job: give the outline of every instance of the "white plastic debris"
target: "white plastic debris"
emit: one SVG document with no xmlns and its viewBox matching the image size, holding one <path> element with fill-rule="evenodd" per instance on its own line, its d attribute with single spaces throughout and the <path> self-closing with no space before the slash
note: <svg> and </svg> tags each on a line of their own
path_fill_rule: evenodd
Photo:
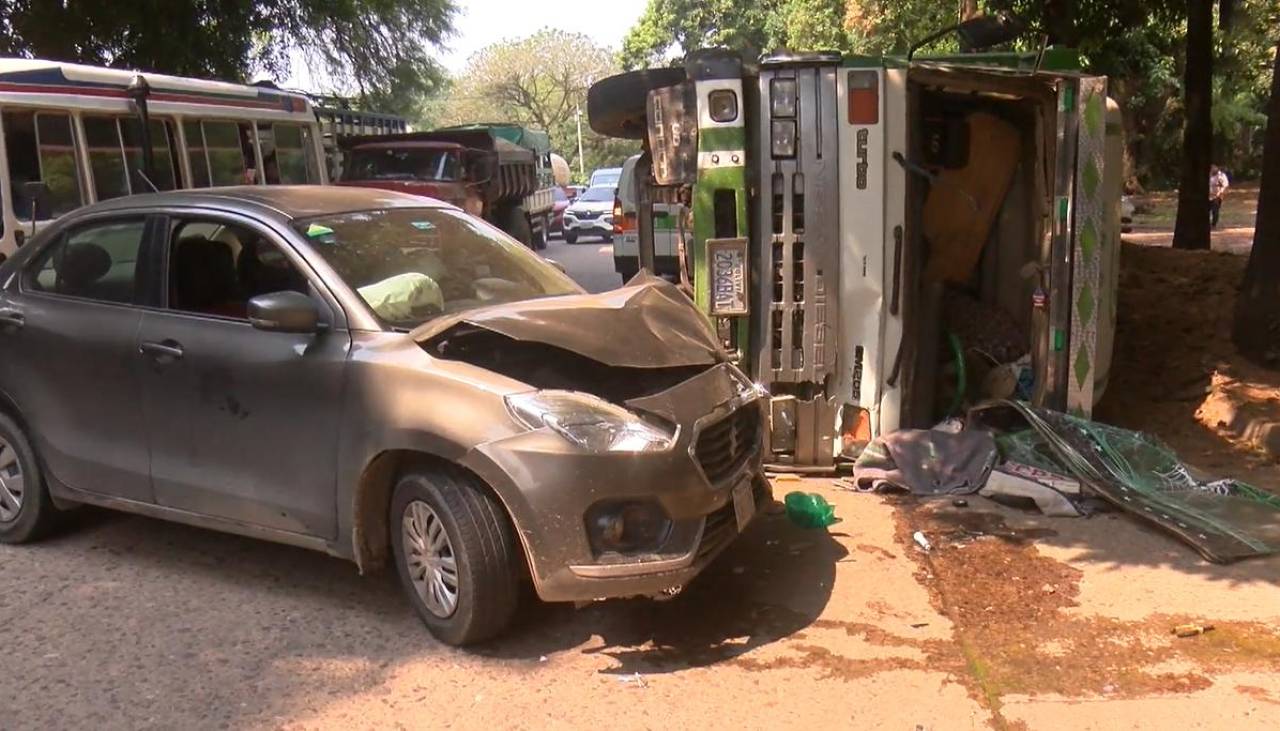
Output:
<svg viewBox="0 0 1280 731">
<path fill-rule="evenodd" d="M 640 688 L 646 688 L 647 684 L 641 675 L 637 672 L 632 675 L 619 676 L 618 682 Z"/>
<path fill-rule="evenodd" d="M 918 545 L 926 552 L 930 551 L 932 548 L 931 544 L 925 535 L 920 531 L 915 531 L 913 534 L 913 539 L 917 545 Z"/>
</svg>

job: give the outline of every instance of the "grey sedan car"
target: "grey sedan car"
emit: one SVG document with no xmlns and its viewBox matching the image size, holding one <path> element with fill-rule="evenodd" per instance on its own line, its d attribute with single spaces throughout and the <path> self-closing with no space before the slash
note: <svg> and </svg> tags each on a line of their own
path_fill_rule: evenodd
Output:
<svg viewBox="0 0 1280 731">
<path fill-rule="evenodd" d="M 669 283 L 639 279 L 616 291 L 588 296 L 560 271 L 486 223 L 442 203 L 386 191 L 330 187 L 248 187 L 134 196 L 89 206 L 56 221 L 0 267 L 0 541 L 19 544 L 48 533 L 65 509 L 94 505 L 307 547 L 352 560 L 363 573 L 394 564 L 410 601 L 430 630 L 447 643 L 464 644 L 494 636 L 511 621 L 524 582 L 548 602 L 675 593 L 741 532 L 770 492 L 760 468 L 763 411 L 758 391 L 727 359 L 703 317 Z"/>
</svg>

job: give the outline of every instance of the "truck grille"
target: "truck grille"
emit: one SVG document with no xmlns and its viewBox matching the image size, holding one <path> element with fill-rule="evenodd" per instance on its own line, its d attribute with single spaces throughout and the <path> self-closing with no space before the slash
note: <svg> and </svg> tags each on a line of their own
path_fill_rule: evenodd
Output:
<svg viewBox="0 0 1280 731">
<path fill-rule="evenodd" d="M 753 404 L 738 409 L 723 419 L 704 428 L 697 438 L 695 454 L 706 477 L 714 486 L 731 477 L 756 453 L 760 435 L 760 410 Z"/>
</svg>

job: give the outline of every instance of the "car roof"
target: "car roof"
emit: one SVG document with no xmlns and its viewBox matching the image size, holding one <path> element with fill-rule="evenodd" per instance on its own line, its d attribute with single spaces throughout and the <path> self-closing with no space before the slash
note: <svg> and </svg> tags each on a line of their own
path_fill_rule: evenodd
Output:
<svg viewBox="0 0 1280 731">
<path fill-rule="evenodd" d="M 450 208 L 448 204 L 419 196 L 379 189 L 348 186 L 306 185 L 247 185 L 231 187 L 191 189 L 127 196 L 96 203 L 77 210 L 75 215 L 117 211 L 127 211 L 174 206 L 242 210 L 289 220 L 309 217 L 388 208 Z"/>
</svg>

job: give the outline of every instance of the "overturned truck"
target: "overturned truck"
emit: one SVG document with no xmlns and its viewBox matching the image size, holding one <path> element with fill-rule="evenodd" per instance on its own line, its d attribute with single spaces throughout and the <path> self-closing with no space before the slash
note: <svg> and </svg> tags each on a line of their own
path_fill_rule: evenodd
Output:
<svg viewBox="0 0 1280 731">
<path fill-rule="evenodd" d="M 682 67 L 634 71 L 598 81 L 589 92 L 590 125 L 601 134 L 644 140 L 644 153 L 636 167 L 636 220 L 643 262 L 652 270 L 653 211 L 677 203 L 687 207 L 692 234 L 680 261 L 695 300 L 728 352 L 771 396 L 767 459 L 782 464 L 825 466 L 856 455 L 876 435 L 900 428 L 928 426 L 985 397 L 1018 397 L 1040 406 L 1087 415 L 1106 387 L 1114 332 L 1122 144 L 1118 108 L 1107 97 L 1107 79 L 1081 74 L 1075 53 L 1055 48 L 1028 55 L 991 53 L 918 60 L 819 53 L 778 53 L 751 62 L 732 51 L 712 49 L 691 53 Z"/>
</svg>

